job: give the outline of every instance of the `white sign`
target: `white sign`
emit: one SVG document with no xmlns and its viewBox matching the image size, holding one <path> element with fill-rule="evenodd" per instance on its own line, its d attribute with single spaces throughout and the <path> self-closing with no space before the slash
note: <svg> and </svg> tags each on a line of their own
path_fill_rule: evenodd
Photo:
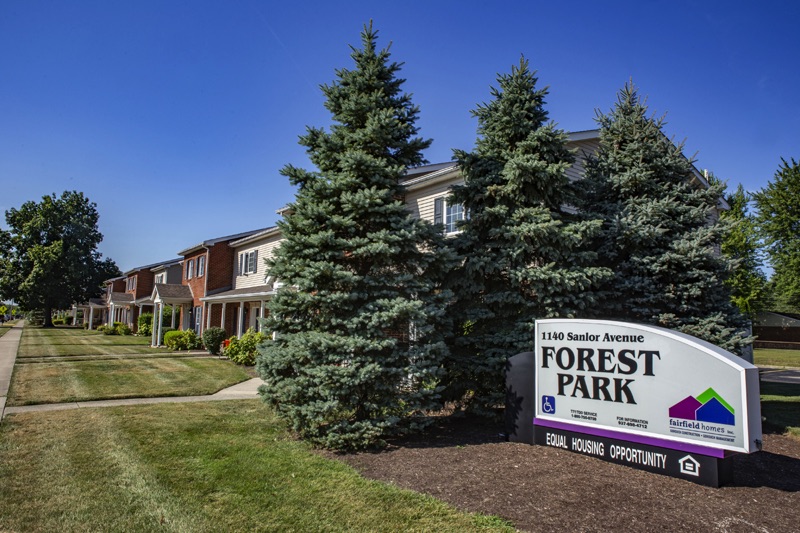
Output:
<svg viewBox="0 0 800 533">
<path fill-rule="evenodd" d="M 692 336 L 658 327 L 611 321 L 566 319 L 549 319 L 536 322 L 536 420 L 592 428 L 596 434 L 626 433 L 625 439 L 652 438 L 738 452 L 750 453 L 760 449 L 761 433 L 758 369 L 740 357 Z"/>
</svg>

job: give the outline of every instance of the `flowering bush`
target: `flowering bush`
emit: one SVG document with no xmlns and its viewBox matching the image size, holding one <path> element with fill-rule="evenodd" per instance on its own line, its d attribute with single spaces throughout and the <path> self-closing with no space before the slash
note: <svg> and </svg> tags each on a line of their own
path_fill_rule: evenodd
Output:
<svg viewBox="0 0 800 533">
<path fill-rule="evenodd" d="M 266 340 L 266 336 L 261 332 L 257 332 L 251 328 L 239 339 L 232 337 L 226 341 L 228 346 L 225 346 L 223 354 L 236 364 L 251 366 L 255 364 L 255 359 L 257 352 L 257 346 Z"/>
</svg>

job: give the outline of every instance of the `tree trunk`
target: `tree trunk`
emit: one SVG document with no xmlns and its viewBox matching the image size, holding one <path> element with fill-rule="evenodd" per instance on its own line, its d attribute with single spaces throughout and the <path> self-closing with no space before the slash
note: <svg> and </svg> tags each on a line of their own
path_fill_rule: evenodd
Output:
<svg viewBox="0 0 800 533">
<path fill-rule="evenodd" d="M 48 305 L 44 307 L 43 312 L 44 313 L 43 320 L 43 328 L 53 328 L 54 326 L 52 322 L 52 307 Z"/>
</svg>

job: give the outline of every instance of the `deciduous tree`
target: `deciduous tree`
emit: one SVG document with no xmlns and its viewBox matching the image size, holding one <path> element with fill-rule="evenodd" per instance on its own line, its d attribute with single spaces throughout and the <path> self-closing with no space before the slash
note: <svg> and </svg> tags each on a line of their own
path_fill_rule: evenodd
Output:
<svg viewBox="0 0 800 533">
<path fill-rule="evenodd" d="M 758 211 L 757 220 L 760 232 L 764 239 L 768 256 L 773 272 L 770 282 L 772 289 L 774 310 L 788 312 L 800 312 L 800 163 L 792 159 L 788 161 L 782 159 L 782 163 L 774 177 L 765 188 L 754 194 L 755 203 Z"/>
<path fill-rule="evenodd" d="M 97 248 L 102 239 L 98 226 L 99 216 L 95 204 L 78 191 L 66 191 L 59 198 L 54 195 L 44 196 L 41 202 L 27 201 L 19 209 L 13 208 L 5 213 L 8 230 L 0 230 L 0 296 L 15 300 L 20 307 L 27 311 L 40 310 L 43 314 L 45 327 L 52 327 L 51 314 L 53 310 L 67 308 L 73 304 L 101 295 L 103 280 L 120 275 L 120 271 L 111 259 L 103 259 Z"/>
<path fill-rule="evenodd" d="M 721 219 L 728 224 L 721 248 L 723 254 L 734 262 L 734 271 L 728 279 L 727 284 L 731 291 L 732 301 L 742 314 L 752 319 L 758 311 L 764 308 L 767 296 L 767 279 L 762 269 L 763 263 L 761 247 L 755 220 L 749 210 L 751 196 L 740 183 L 736 191 L 725 196 L 730 209 L 721 211 Z"/>
</svg>

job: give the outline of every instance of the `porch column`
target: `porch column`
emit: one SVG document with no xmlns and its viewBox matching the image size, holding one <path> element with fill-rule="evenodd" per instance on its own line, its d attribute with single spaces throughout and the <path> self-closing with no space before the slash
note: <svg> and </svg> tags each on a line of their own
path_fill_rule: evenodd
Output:
<svg viewBox="0 0 800 533">
<path fill-rule="evenodd" d="M 171 320 L 171 327 L 174 331 L 175 328 L 176 316 L 176 308 L 175 304 L 172 304 L 171 307 L 172 311 Z"/>
<path fill-rule="evenodd" d="M 157 321 L 159 315 L 158 310 L 162 304 L 158 304 L 154 304 L 152 324 L 151 327 L 151 347 L 157 346 L 156 337 L 157 339 L 157 324 L 156 319 Z"/>
<path fill-rule="evenodd" d="M 112 302 L 110 305 L 110 312 L 109 312 L 107 325 L 109 326 L 113 325 L 113 324 L 115 317 L 116 310 L 115 306 Z"/>
<path fill-rule="evenodd" d="M 78 312 L 77 304 L 73 309 L 73 318 L 72 325 L 75 326 L 77 325 L 77 310 Z"/>
<path fill-rule="evenodd" d="M 241 338 L 243 333 L 244 306 L 245 302 L 240 300 L 239 307 L 237 325 L 237 338 Z"/>
<path fill-rule="evenodd" d="M 225 329 L 225 315 L 227 303 L 226 302 L 222 302 L 221 318 L 221 322 L 220 326 L 224 331 Z"/>
<path fill-rule="evenodd" d="M 162 332 L 163 310 L 163 302 L 162 302 L 159 307 L 158 326 L 158 334 L 157 339 L 156 346 L 161 346 Z"/>
<path fill-rule="evenodd" d="M 94 308 L 95 307 L 90 304 L 89 313 L 89 317 L 88 330 L 92 330 L 93 328 L 93 314 Z"/>
<path fill-rule="evenodd" d="M 262 299 L 260 302 L 260 306 L 259 319 L 257 322 L 257 331 L 261 331 L 261 322 L 265 317 L 264 318 L 265 306 L 265 300 Z"/>
<path fill-rule="evenodd" d="M 212 305 L 214 305 L 210 302 L 208 302 L 203 305 L 205 305 L 206 319 L 206 325 L 205 329 L 207 329 L 211 327 L 211 315 Z"/>
</svg>

